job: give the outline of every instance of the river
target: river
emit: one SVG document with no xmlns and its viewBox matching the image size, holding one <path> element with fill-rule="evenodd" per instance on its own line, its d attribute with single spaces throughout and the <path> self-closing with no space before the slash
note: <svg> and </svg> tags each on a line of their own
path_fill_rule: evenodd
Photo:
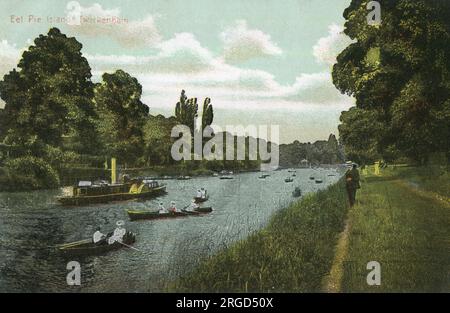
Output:
<svg viewBox="0 0 450 313">
<path fill-rule="evenodd" d="M 142 202 L 132 201 L 80 207 L 61 207 L 55 201 L 55 197 L 62 194 L 62 190 L 51 190 L 17 193 L 0 193 L 0 292 L 156 292 L 176 277 L 193 269 L 203 257 L 214 253 L 266 225 L 272 215 L 295 200 L 292 196 L 293 187 L 300 187 L 304 195 L 326 187 L 339 179 L 339 172 L 334 169 L 297 169 L 293 183 L 285 183 L 283 179 L 291 175 L 287 170 L 274 171 L 265 179 L 258 179 L 259 173 L 244 173 L 235 175 L 233 180 L 221 180 L 216 177 L 199 177 L 188 180 L 166 180 L 168 195 Z M 54 247 L 58 244 L 89 238 L 99 225 L 104 233 L 114 229 L 116 220 L 124 220 L 126 228 L 137 234 L 135 246 L 139 251 L 125 248 L 99 256 L 69 257 L 60 254 Z M 147 209 L 156 208 L 159 201 L 163 201 L 166 207 L 173 199 L 179 208 L 187 205 L 200 187 L 205 187 L 211 197 L 206 204 L 213 207 L 214 212 L 200 216 L 163 220 L 129 222 L 125 209 Z M 67 263 L 72 260 L 81 263 L 81 286 L 68 286 L 66 282 Z M 322 179 L 324 183 L 318 184 L 308 178 L 312 176 Z"/>
</svg>

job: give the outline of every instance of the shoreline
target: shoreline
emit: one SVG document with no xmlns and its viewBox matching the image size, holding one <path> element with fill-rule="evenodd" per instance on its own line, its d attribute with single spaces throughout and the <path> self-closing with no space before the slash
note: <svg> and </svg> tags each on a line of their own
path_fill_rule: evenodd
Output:
<svg viewBox="0 0 450 313">
<path fill-rule="evenodd" d="M 275 214 L 266 226 L 248 238 L 238 242 L 210 257 L 205 258 L 195 270 L 168 285 L 165 291 L 172 292 L 373 292 L 450 292 L 449 287 L 445 285 L 446 274 L 450 268 L 449 257 L 446 240 L 450 235 L 449 195 L 434 192 L 431 184 L 423 174 L 428 169 L 407 167 L 403 169 L 394 167 L 382 170 L 380 175 L 373 175 L 373 167 L 369 167 L 362 176 L 362 189 L 358 190 L 357 203 L 349 209 L 343 179 L 325 189 L 306 196 Z M 382 285 L 368 286 L 366 279 L 370 270 L 366 270 L 367 263 L 374 260 L 380 262 L 382 267 Z M 448 186 L 448 172 L 444 172 L 435 183 Z M 412 186 L 410 180 L 414 178 L 417 183 Z"/>
</svg>

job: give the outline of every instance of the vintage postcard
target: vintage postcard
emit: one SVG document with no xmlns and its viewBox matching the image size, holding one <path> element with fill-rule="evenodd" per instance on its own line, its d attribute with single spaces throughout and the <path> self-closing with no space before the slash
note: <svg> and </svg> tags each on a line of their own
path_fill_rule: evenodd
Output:
<svg viewBox="0 0 450 313">
<path fill-rule="evenodd" d="M 149 0 L 8 1 L 0 2 L 0 293 L 64 292 L 106 293 L 337 293 L 450 292 L 450 48 L 450 1 L 439 0 L 227 0 Z M 172 307 L 204 309 L 235 307 L 267 308 L 275 307 L 271 297 L 228 298 L 221 302 L 181 297 Z"/>
</svg>

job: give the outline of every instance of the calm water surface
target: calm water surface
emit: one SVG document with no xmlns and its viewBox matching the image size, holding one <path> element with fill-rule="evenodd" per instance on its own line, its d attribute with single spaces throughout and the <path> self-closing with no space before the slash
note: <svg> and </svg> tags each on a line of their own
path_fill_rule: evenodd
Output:
<svg viewBox="0 0 450 313">
<path fill-rule="evenodd" d="M 200 259 L 221 249 L 263 227 L 273 214 L 293 201 L 292 192 L 295 187 L 300 187 L 305 194 L 325 187 L 339 180 L 339 173 L 333 169 L 298 169 L 293 183 L 285 183 L 283 179 L 291 175 L 287 170 L 271 172 L 267 179 L 258 179 L 259 173 L 247 173 L 235 175 L 233 180 L 221 180 L 216 177 L 201 177 L 183 181 L 166 180 L 168 194 L 157 199 L 141 202 L 125 202 L 67 208 L 59 206 L 54 198 L 62 194 L 62 190 L 28 192 L 24 193 L 0 193 L 0 292 L 60 292 L 65 291 L 104 292 L 144 292 L 159 291 L 167 282 L 192 269 Z M 119 219 L 126 221 L 125 227 L 138 235 L 134 246 L 141 251 L 125 248 L 99 256 L 65 257 L 53 248 L 57 244 L 89 238 L 99 225 L 104 233 L 112 230 Z M 163 201 L 166 207 L 173 199 L 179 208 L 187 205 L 200 187 L 206 187 L 211 199 L 205 204 L 214 208 L 213 212 L 204 216 L 162 220 L 129 222 L 125 209 L 155 209 L 159 201 Z M 66 285 L 67 263 L 73 259 L 81 264 L 81 286 L 75 287 Z M 317 184 L 308 178 L 312 176 L 322 179 L 323 184 Z"/>
</svg>

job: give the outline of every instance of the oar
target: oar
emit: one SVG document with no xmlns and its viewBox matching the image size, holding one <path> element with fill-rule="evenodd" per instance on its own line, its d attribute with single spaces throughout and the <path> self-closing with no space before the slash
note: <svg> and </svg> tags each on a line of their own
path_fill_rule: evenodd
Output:
<svg viewBox="0 0 450 313">
<path fill-rule="evenodd" d="M 132 246 L 131 246 L 119 241 L 116 241 L 114 242 L 118 242 L 123 245 L 127 247 L 135 250 L 141 252 L 140 250 Z"/>
<path fill-rule="evenodd" d="M 74 242 L 68 243 L 57 245 L 56 246 L 56 247 L 61 248 L 65 248 L 80 244 L 87 243 L 89 243 L 93 240 L 89 239 L 86 239 L 82 240 Z"/>
</svg>

